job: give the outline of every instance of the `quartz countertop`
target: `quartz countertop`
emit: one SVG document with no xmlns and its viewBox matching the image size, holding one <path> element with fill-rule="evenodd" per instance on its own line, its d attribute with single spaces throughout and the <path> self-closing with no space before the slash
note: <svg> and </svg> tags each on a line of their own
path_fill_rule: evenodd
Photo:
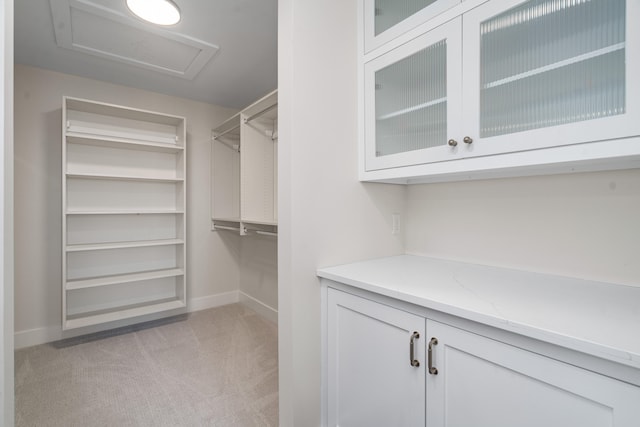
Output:
<svg viewBox="0 0 640 427">
<path fill-rule="evenodd" d="M 640 287 L 613 284 L 437 259 L 411 255 L 401 255 L 318 269 L 320 277 L 477 322 L 593 355 L 608 360 L 640 369 Z"/>
</svg>

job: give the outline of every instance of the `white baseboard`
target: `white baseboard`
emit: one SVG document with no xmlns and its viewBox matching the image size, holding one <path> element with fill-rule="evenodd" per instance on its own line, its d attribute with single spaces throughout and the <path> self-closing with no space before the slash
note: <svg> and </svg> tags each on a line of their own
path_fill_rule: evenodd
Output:
<svg viewBox="0 0 640 427">
<path fill-rule="evenodd" d="M 189 299 L 187 304 L 188 312 L 193 312 L 202 310 L 221 306 L 239 302 L 239 291 L 232 291 L 224 293 Z"/>
<path fill-rule="evenodd" d="M 61 326 L 50 326 L 52 327 L 47 327 L 31 329 L 30 330 L 18 331 L 14 333 L 14 347 L 16 350 L 58 340 L 60 340 L 62 336 L 62 330 Z"/>
<path fill-rule="evenodd" d="M 278 323 L 278 311 L 262 302 L 239 290 L 239 302 L 244 305 L 251 309 L 257 313 L 261 316 L 272 322 L 276 324 Z"/>
<path fill-rule="evenodd" d="M 28 330 L 18 331 L 14 332 L 14 347 L 16 350 L 32 346 L 88 334 L 142 322 L 156 320 L 165 317 L 167 313 L 156 313 L 154 314 L 138 318 L 133 321 L 129 319 L 102 325 L 96 325 L 75 330 L 63 331 L 60 325 L 32 329 Z M 189 299 L 187 302 L 187 313 L 239 302 L 239 291 L 231 291 L 224 293 Z"/>
</svg>

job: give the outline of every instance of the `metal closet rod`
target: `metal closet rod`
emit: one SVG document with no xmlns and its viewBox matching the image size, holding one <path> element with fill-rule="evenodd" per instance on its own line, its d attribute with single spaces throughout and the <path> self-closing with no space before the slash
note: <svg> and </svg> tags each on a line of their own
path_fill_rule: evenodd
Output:
<svg viewBox="0 0 640 427">
<path fill-rule="evenodd" d="M 214 224 L 214 229 L 218 229 L 225 230 L 241 232 L 239 227 L 234 227 L 218 225 Z"/>
<path fill-rule="evenodd" d="M 273 232 L 255 229 L 253 229 L 245 227 L 244 230 L 245 233 L 249 232 L 253 232 L 260 235 L 271 236 L 277 237 L 277 232 Z"/>
<path fill-rule="evenodd" d="M 244 119 L 244 123 L 247 123 L 262 115 L 271 110 L 277 107 L 277 103 L 274 104 L 248 117 Z"/>
</svg>

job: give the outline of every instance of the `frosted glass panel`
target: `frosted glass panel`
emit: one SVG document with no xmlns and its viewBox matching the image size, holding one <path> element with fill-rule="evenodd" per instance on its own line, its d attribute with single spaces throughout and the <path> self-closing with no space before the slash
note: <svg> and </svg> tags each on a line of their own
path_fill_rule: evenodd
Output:
<svg viewBox="0 0 640 427">
<path fill-rule="evenodd" d="M 438 0 L 375 0 L 375 26 L 374 30 L 376 36 L 424 8 L 436 2 Z"/>
<path fill-rule="evenodd" d="M 410 56 L 377 71 L 375 75 L 376 90 L 375 94 L 376 120 L 376 157 L 442 145 L 446 142 L 447 119 L 446 66 L 446 40 L 443 40 Z"/>
<path fill-rule="evenodd" d="M 625 113 L 625 0 L 532 0 L 482 23 L 480 28 L 481 40 L 481 104 L 480 125 L 482 138 L 616 115 Z"/>
</svg>

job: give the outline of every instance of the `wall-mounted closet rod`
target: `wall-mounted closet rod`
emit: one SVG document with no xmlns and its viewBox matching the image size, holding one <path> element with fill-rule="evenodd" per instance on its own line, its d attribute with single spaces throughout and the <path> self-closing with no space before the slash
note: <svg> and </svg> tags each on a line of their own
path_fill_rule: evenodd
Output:
<svg viewBox="0 0 640 427">
<path fill-rule="evenodd" d="M 238 124 L 218 134 L 217 135 L 214 131 L 213 135 L 213 139 L 215 140 L 217 140 L 221 137 L 239 128 L 240 126 L 240 124 Z"/>
<path fill-rule="evenodd" d="M 260 235 L 271 236 L 277 236 L 277 232 L 266 231 L 262 230 L 249 228 L 245 227 L 244 230 L 245 233 L 252 232 Z"/>
<path fill-rule="evenodd" d="M 277 103 L 274 104 L 244 119 L 244 123 L 248 123 L 256 118 L 257 118 L 277 107 Z"/>
<path fill-rule="evenodd" d="M 214 229 L 218 229 L 232 231 L 240 232 L 240 228 L 238 227 L 234 227 L 218 225 L 214 224 Z"/>
</svg>

